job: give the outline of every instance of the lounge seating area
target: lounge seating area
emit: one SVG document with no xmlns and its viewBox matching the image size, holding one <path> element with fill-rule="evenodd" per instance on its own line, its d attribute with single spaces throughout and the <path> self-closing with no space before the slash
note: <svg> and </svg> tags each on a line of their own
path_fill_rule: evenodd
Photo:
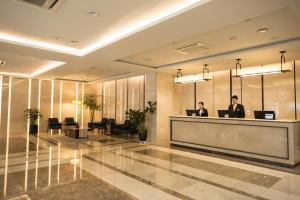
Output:
<svg viewBox="0 0 300 200">
<path fill-rule="evenodd" d="M 55 130 L 56 133 L 60 130 L 66 135 L 64 136 L 69 136 L 73 137 L 74 134 L 68 134 L 72 132 L 71 130 L 76 129 L 76 136 L 73 138 L 81 138 L 78 136 L 79 130 L 87 129 L 84 132 L 88 131 L 89 132 L 97 130 L 97 133 L 101 133 L 109 135 L 118 135 L 124 137 L 128 137 L 129 135 L 131 139 L 134 139 L 136 132 L 133 128 L 129 120 L 127 119 L 121 124 L 117 124 L 115 123 L 115 119 L 109 118 L 102 118 L 101 121 L 91 122 L 88 123 L 88 127 L 80 127 L 78 123 L 78 122 L 75 121 L 73 117 L 66 117 L 63 122 L 64 123 L 59 122 L 58 118 L 49 118 L 48 121 L 48 126 L 47 130 L 48 134 L 51 130 Z"/>
</svg>

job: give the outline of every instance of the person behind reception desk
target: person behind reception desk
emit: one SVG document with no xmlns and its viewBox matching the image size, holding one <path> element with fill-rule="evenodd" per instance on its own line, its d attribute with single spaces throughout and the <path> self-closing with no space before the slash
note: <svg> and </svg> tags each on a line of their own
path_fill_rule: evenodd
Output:
<svg viewBox="0 0 300 200">
<path fill-rule="evenodd" d="M 245 114 L 244 107 L 243 105 L 238 103 L 238 97 L 235 95 L 233 95 L 231 99 L 232 100 L 232 104 L 228 107 L 228 113 L 230 118 L 245 118 Z"/>
<path fill-rule="evenodd" d="M 198 104 L 199 109 L 197 110 L 196 114 L 197 116 L 208 117 L 208 112 L 206 108 L 204 108 L 204 104 L 201 100 Z"/>
</svg>

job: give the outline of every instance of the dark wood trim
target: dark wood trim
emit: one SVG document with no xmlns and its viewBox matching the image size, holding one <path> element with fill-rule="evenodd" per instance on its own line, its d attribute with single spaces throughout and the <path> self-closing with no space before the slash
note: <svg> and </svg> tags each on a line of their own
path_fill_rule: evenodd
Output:
<svg viewBox="0 0 300 200">
<path fill-rule="evenodd" d="M 194 108 L 196 111 L 197 107 L 197 94 L 196 90 L 197 86 L 195 81 L 194 83 Z"/>
<path fill-rule="evenodd" d="M 261 84 L 262 92 L 261 90 L 262 94 L 262 109 L 264 112 L 264 75 L 261 75 Z"/>
<path fill-rule="evenodd" d="M 101 94 L 102 92 L 102 98 L 101 102 L 102 106 L 101 108 L 102 118 L 104 117 L 104 81 L 102 84 L 102 89 Z"/>
<path fill-rule="evenodd" d="M 241 98 L 240 96 L 241 100 L 241 104 L 243 104 L 243 84 L 242 77 L 240 77 L 240 92 Z"/>
<path fill-rule="evenodd" d="M 127 82 L 126 85 L 126 111 L 129 111 L 128 107 L 129 103 L 128 105 L 129 96 L 128 98 L 129 94 L 129 82 L 127 77 L 126 82 Z"/>
<path fill-rule="evenodd" d="M 229 105 L 231 105 L 232 89 L 232 71 L 230 68 L 230 92 L 229 101 Z"/>
<path fill-rule="evenodd" d="M 297 89 L 296 84 L 297 86 L 296 79 L 296 65 L 294 60 L 293 66 L 294 74 L 293 73 L 294 77 L 294 99 L 295 113 L 295 120 L 297 120 L 297 91 L 296 91 Z"/>
<path fill-rule="evenodd" d="M 115 80 L 115 123 L 117 120 L 117 80 Z"/>
<path fill-rule="evenodd" d="M 145 109 L 146 105 L 146 101 L 145 103 L 146 99 L 146 94 L 145 96 L 146 90 L 146 75 L 144 75 L 143 88 L 144 89 L 143 94 L 143 108 Z"/>
</svg>

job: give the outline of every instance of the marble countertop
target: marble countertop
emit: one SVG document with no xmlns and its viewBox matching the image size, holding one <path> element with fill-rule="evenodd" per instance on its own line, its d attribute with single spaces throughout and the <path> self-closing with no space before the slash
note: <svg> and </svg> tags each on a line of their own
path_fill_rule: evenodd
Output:
<svg viewBox="0 0 300 200">
<path fill-rule="evenodd" d="M 286 120 L 282 119 L 278 120 L 267 120 L 261 119 L 245 118 L 228 118 L 212 117 L 206 117 L 194 116 L 178 115 L 171 115 L 170 118 L 172 117 L 179 118 L 189 118 L 193 119 L 210 120 L 223 120 L 240 121 L 249 121 L 266 122 L 272 122 L 289 123 L 296 123 L 300 121 L 298 120 Z"/>
</svg>

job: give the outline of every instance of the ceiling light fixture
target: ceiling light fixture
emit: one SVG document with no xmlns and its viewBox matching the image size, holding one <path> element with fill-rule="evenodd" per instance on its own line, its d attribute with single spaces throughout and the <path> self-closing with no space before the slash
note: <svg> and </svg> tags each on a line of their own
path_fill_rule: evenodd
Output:
<svg viewBox="0 0 300 200">
<path fill-rule="evenodd" d="M 270 30 L 267 28 L 260 28 L 262 29 L 258 29 L 257 32 L 257 33 L 262 34 L 268 32 Z"/>
<path fill-rule="evenodd" d="M 178 71 L 175 79 L 175 83 L 188 83 L 204 81 L 208 81 L 212 79 L 212 74 L 210 73 L 208 67 L 207 69 L 208 64 L 204 64 L 204 67 L 202 73 L 198 74 L 190 75 L 183 76 L 182 73 L 182 69 L 178 69 Z"/>
<path fill-rule="evenodd" d="M 246 68 L 241 69 L 238 73 L 234 73 L 241 77 L 255 76 L 260 75 L 264 75 L 280 73 L 284 73 L 292 71 L 292 69 L 293 67 L 291 62 L 285 62 L 284 52 L 285 53 L 287 52 L 285 51 L 280 51 L 281 55 L 281 62 L 279 63 L 267 65 L 258 66 Z"/>
<path fill-rule="evenodd" d="M 146 18 L 142 18 L 137 22 L 133 24 L 127 24 L 127 25 L 112 33 L 105 35 L 92 44 L 81 49 L 64 46 L 59 45 L 41 41 L 37 40 L 34 40 L 9 34 L 0 31 L 0 41 L 20 45 L 33 47 L 41 49 L 47 50 L 73 55 L 79 56 L 83 56 L 88 54 L 98 49 L 102 48 L 136 33 L 146 29 L 157 24 L 189 10 L 198 6 L 205 3 L 209 2 L 211 0 L 190 0 L 188 1 L 179 1 L 179 3 L 175 4 L 154 14 Z"/>
<path fill-rule="evenodd" d="M 95 10 L 88 10 L 88 14 L 92 16 L 98 16 L 99 14 L 99 12 Z"/>
<path fill-rule="evenodd" d="M 242 68 L 240 61 L 243 60 L 239 58 L 237 59 L 236 60 L 236 67 L 235 72 L 233 76 L 234 77 L 240 77 L 240 75 L 239 75 Z"/>
</svg>

